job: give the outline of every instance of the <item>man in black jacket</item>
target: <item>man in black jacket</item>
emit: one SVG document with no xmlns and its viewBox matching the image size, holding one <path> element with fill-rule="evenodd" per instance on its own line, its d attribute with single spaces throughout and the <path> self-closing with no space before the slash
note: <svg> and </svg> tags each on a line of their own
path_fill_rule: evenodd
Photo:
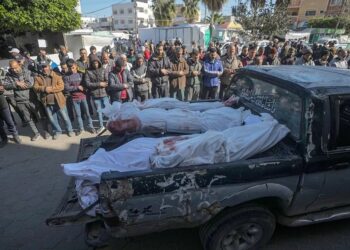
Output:
<svg viewBox="0 0 350 250">
<path fill-rule="evenodd" d="M 4 82 L 4 86 L 6 90 L 14 90 L 14 97 L 16 101 L 17 106 L 22 115 L 24 119 L 25 124 L 28 124 L 34 134 L 31 140 L 34 141 L 38 139 L 40 135 L 38 129 L 33 121 L 32 116 L 33 114 L 39 121 L 38 111 L 34 104 L 30 99 L 30 90 L 33 86 L 34 82 L 34 78 L 32 76 L 30 71 L 26 69 L 22 68 L 16 60 L 12 60 L 8 63 L 10 68 L 8 73 L 6 74 Z"/>
<path fill-rule="evenodd" d="M 169 59 L 165 54 L 163 46 L 163 45 L 158 44 L 156 49 L 156 53 L 150 58 L 148 66 L 148 72 L 152 82 L 152 94 L 153 98 L 168 97 L 169 97 L 169 75 L 171 72 L 171 63 Z"/>
<path fill-rule="evenodd" d="M 110 103 L 107 94 L 106 89 L 108 85 L 108 73 L 110 72 L 103 68 L 100 61 L 96 55 L 92 59 L 90 66 L 85 75 L 85 83 L 91 94 L 97 110 L 98 114 L 99 124 L 99 128 L 97 132 L 98 133 L 102 132 L 104 128 L 103 120 L 103 116 L 102 109 L 106 107 Z"/>
<path fill-rule="evenodd" d="M 147 66 L 145 65 L 143 56 L 141 54 L 136 56 L 136 60 L 134 65 L 131 70 L 131 74 L 133 78 L 134 87 L 135 93 L 135 99 L 142 102 L 148 99 L 150 83 L 150 79 L 146 77 L 147 70 Z"/>
</svg>

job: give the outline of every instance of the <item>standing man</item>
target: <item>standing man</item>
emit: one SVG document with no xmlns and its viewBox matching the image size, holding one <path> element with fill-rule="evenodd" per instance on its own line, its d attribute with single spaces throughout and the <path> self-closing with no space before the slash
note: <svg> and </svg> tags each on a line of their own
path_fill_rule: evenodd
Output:
<svg viewBox="0 0 350 250">
<path fill-rule="evenodd" d="M 283 65 L 294 65 L 296 61 L 296 55 L 295 57 L 296 52 L 295 48 L 291 47 L 288 50 L 288 52 L 286 56 L 282 58 L 281 63 Z"/>
<path fill-rule="evenodd" d="M 114 70 L 109 73 L 108 80 L 108 90 L 111 100 L 112 103 L 116 101 L 122 102 L 126 102 L 134 100 L 133 99 L 133 80 L 130 73 L 124 66 L 124 61 L 122 58 L 118 58 L 116 62 Z"/>
<path fill-rule="evenodd" d="M 60 52 L 59 50 L 59 57 L 60 63 L 65 62 L 69 59 L 69 57 L 67 49 L 65 46 L 61 45 L 59 48 Z"/>
<path fill-rule="evenodd" d="M 47 114 L 53 128 L 54 135 L 52 136 L 55 141 L 62 132 L 58 119 L 58 113 L 62 118 L 66 126 L 68 133 L 69 137 L 73 136 L 73 130 L 72 125 L 67 112 L 66 105 L 66 100 L 63 94 L 64 87 L 64 83 L 61 76 L 51 70 L 49 62 L 45 61 L 41 61 L 39 66 L 42 68 L 42 74 L 38 75 L 35 79 L 34 86 L 35 91 L 39 93 L 41 101 L 45 107 Z"/>
<path fill-rule="evenodd" d="M 302 50 L 302 56 L 296 59 L 296 61 L 295 65 L 315 66 L 315 64 L 312 58 L 313 51 L 312 50 L 310 47 L 304 47 Z"/>
<path fill-rule="evenodd" d="M 195 100 L 199 100 L 201 91 L 202 80 L 201 73 L 202 65 L 200 62 L 200 55 L 198 50 L 197 49 L 193 49 L 191 56 L 188 60 L 187 62 L 189 67 L 189 72 L 187 76 L 186 82 L 185 95 L 185 100 L 188 101 Z"/>
<path fill-rule="evenodd" d="M 84 73 L 88 69 L 90 65 L 89 64 L 89 58 L 87 54 L 87 50 L 85 48 L 81 48 L 80 51 L 80 57 L 77 61 L 78 69 L 79 72 Z"/>
<path fill-rule="evenodd" d="M 278 51 L 274 46 L 272 49 L 271 47 L 270 54 L 265 59 L 263 63 L 263 65 L 280 65 L 280 61 L 278 57 Z"/>
<path fill-rule="evenodd" d="M 183 49 L 180 47 L 176 47 L 175 55 L 176 56 L 172 58 L 171 73 L 169 74 L 170 86 L 170 97 L 175 98 L 176 98 L 181 101 L 183 101 L 185 96 L 186 78 L 186 76 L 189 72 L 189 68 L 186 61 L 183 57 Z"/>
<path fill-rule="evenodd" d="M 110 72 L 103 68 L 99 60 L 96 56 L 92 58 L 91 64 L 89 69 L 85 75 L 85 83 L 91 94 L 97 110 L 99 122 L 99 128 L 97 132 L 99 135 L 104 129 L 103 118 L 103 114 L 102 109 L 109 105 L 109 100 L 107 94 L 106 89 L 108 85 L 108 75 Z"/>
<path fill-rule="evenodd" d="M 223 71 L 223 73 L 221 77 L 221 81 L 219 97 L 221 100 L 226 97 L 227 89 L 228 91 L 232 79 L 238 69 L 243 67 L 242 63 L 236 56 L 236 51 L 235 47 L 232 43 L 228 48 L 227 50 L 227 54 L 226 55 L 222 57 Z M 249 54 L 248 56 L 251 56 L 256 57 L 250 53 Z"/>
<path fill-rule="evenodd" d="M 36 141 L 40 135 L 38 129 L 35 124 L 32 118 L 33 114 L 37 120 L 39 120 L 39 116 L 36 108 L 34 104 L 30 99 L 30 90 L 33 86 L 34 80 L 29 70 L 22 68 L 16 60 L 11 60 L 9 63 L 9 70 L 6 76 L 3 84 L 6 90 L 14 90 L 14 96 L 18 110 L 22 115 L 25 125 L 29 125 L 34 135 L 31 137 L 31 141 Z"/>
<path fill-rule="evenodd" d="M 254 44 L 253 44 L 249 46 L 248 51 L 248 55 L 242 59 L 242 64 L 243 66 L 254 65 L 255 63 L 255 59 L 257 51 L 257 46 Z"/>
<path fill-rule="evenodd" d="M 148 67 L 148 71 L 152 82 L 152 97 L 155 98 L 168 97 L 169 95 L 169 75 L 171 71 L 171 63 L 168 57 L 165 55 L 164 48 L 162 45 L 158 44 L 156 50 L 155 54 L 153 55 L 149 61 Z"/>
<path fill-rule="evenodd" d="M 79 129 L 76 134 L 77 136 L 81 134 L 84 130 L 84 126 L 82 118 L 82 109 L 84 110 L 88 123 L 88 131 L 91 133 L 96 133 L 93 126 L 92 119 L 88 111 L 88 106 L 85 93 L 84 94 L 83 79 L 83 74 L 78 72 L 78 67 L 75 61 L 70 62 L 68 61 L 68 65 L 69 71 L 63 78 L 65 91 L 69 92 L 73 102 L 73 107 L 78 121 Z"/>
<path fill-rule="evenodd" d="M 91 46 L 90 49 L 89 59 L 90 61 L 92 56 L 97 56 L 97 50 L 95 46 Z"/>
<path fill-rule="evenodd" d="M 110 59 L 108 54 L 107 52 L 103 52 L 101 56 L 102 62 L 102 67 L 105 71 L 108 76 L 109 72 L 111 72 L 115 65 L 114 60 Z M 94 59 L 95 61 L 95 58 L 98 59 L 97 57 L 94 57 Z M 91 64 L 90 67 L 91 69 Z"/>
<path fill-rule="evenodd" d="M 210 48 L 209 53 L 209 57 L 208 55 L 202 67 L 203 81 L 203 99 L 217 99 L 218 89 L 220 85 L 220 77 L 223 73 L 223 67 L 221 62 L 217 57 L 217 52 L 216 48 Z"/>
<path fill-rule="evenodd" d="M 322 49 L 320 53 L 320 57 L 319 59 L 314 61 L 316 66 L 320 66 L 327 67 L 329 63 L 328 64 L 328 60 L 330 53 L 328 49 L 323 49 L 323 51 Z"/>
<path fill-rule="evenodd" d="M 149 95 L 150 81 L 150 79 L 146 77 L 147 71 L 147 66 L 145 65 L 143 56 L 140 54 L 136 56 L 136 60 L 134 65 L 132 69 L 131 70 L 131 75 L 133 78 L 134 87 L 135 93 L 135 97 L 138 101 L 142 102 L 148 99 Z"/>
<path fill-rule="evenodd" d="M 9 106 L 4 95 L 4 91 L 5 91 L 4 87 L 0 84 L 0 136 L 1 140 L 0 143 L 0 147 L 1 147 L 5 146 L 8 142 L 8 137 L 4 127 L 4 123 L 6 123 L 7 129 L 9 133 L 13 135 L 13 138 L 16 143 L 20 144 L 21 140 L 18 134 L 18 132 L 13 119 L 11 113 Z"/>
<path fill-rule="evenodd" d="M 328 64 L 332 67 L 340 68 L 344 69 L 348 69 L 348 63 L 346 59 L 347 57 L 347 53 L 344 49 L 340 48 L 337 52 L 337 56 Z"/>
</svg>

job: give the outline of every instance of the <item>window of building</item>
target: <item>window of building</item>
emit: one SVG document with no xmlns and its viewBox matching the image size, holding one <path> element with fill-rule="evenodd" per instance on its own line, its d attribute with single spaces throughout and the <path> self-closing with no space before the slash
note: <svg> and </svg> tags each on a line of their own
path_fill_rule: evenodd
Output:
<svg viewBox="0 0 350 250">
<path fill-rule="evenodd" d="M 137 7 L 137 11 L 141 13 L 145 12 L 144 8 L 140 7 Z"/>
<path fill-rule="evenodd" d="M 118 14 L 118 11 L 117 10 L 113 10 L 113 14 L 116 15 Z"/>
<path fill-rule="evenodd" d="M 316 15 L 316 11 L 314 10 L 310 11 L 306 11 L 305 16 L 315 16 Z"/>
<path fill-rule="evenodd" d="M 292 11 L 291 16 L 298 16 L 298 12 L 293 12 Z"/>
<path fill-rule="evenodd" d="M 133 20 L 128 20 L 128 23 L 131 24 L 133 23 Z"/>
<path fill-rule="evenodd" d="M 125 24 L 125 21 L 124 20 L 120 20 L 121 25 L 122 24 Z"/>
<path fill-rule="evenodd" d="M 330 0 L 330 5 L 342 5 L 343 0 Z"/>
<path fill-rule="evenodd" d="M 124 14 L 124 9 L 122 9 L 118 12 L 121 14 Z"/>
<path fill-rule="evenodd" d="M 119 24 L 118 20 L 116 20 L 115 23 L 117 26 Z"/>
<path fill-rule="evenodd" d="M 325 12 L 322 10 L 321 9 L 320 14 L 323 14 Z"/>
<path fill-rule="evenodd" d="M 131 15 L 133 11 L 130 7 L 128 10 L 129 15 L 130 13 Z"/>
</svg>

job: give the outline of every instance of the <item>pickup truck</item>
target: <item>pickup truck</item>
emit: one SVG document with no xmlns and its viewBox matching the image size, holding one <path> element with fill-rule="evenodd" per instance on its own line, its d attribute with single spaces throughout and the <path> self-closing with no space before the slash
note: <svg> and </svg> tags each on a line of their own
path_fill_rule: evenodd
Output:
<svg viewBox="0 0 350 250">
<path fill-rule="evenodd" d="M 203 250 L 232 249 L 236 250 L 259 249 L 269 241 L 273 234 L 277 223 L 293 227 L 341 219 L 350 218 L 350 71 L 323 67 L 287 66 L 251 67 L 240 69 L 234 77 L 230 86 L 230 93 L 240 97 L 238 106 L 243 106 L 255 113 L 267 112 L 290 129 L 290 133 L 274 147 L 249 159 L 227 163 L 121 173 L 117 172 L 104 172 L 98 189 L 100 210 L 96 218 L 85 214 L 94 204 L 84 210 L 79 206 L 73 183 L 69 187 L 61 203 L 55 212 L 46 222 L 50 226 L 86 223 L 86 241 L 89 245 L 102 246 L 109 237 L 128 237 L 177 228 L 198 227 Z M 151 135 L 134 134 L 121 137 L 106 136 L 81 140 L 78 162 L 86 159 L 100 147 L 111 149 L 140 136 L 155 136 Z"/>
</svg>

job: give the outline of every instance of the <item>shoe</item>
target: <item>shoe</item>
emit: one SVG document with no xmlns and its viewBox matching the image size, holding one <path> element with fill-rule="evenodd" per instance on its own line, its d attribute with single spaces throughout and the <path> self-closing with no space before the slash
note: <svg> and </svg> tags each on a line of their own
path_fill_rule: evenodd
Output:
<svg viewBox="0 0 350 250">
<path fill-rule="evenodd" d="M 50 135 L 48 132 L 44 132 L 43 138 L 46 140 L 47 139 L 51 136 Z"/>
<path fill-rule="evenodd" d="M 21 144 L 22 140 L 20 139 L 19 135 L 13 135 L 13 137 L 14 141 L 18 144 Z"/>
<path fill-rule="evenodd" d="M 96 132 L 97 131 L 93 128 L 88 128 L 87 131 L 92 134 L 95 134 Z"/>
<path fill-rule="evenodd" d="M 71 137 L 75 134 L 72 132 L 68 132 L 67 136 L 68 135 L 70 137 Z"/>
<path fill-rule="evenodd" d="M 58 138 L 58 134 L 54 134 L 52 138 L 53 140 L 57 140 Z"/>
<path fill-rule="evenodd" d="M 31 139 L 31 141 L 36 141 L 40 136 L 40 134 L 38 133 L 34 135 Z"/>
<path fill-rule="evenodd" d="M 82 130 L 78 130 L 76 133 L 76 136 L 80 136 L 81 135 L 83 131 Z M 68 135 L 69 137 L 69 134 Z"/>
<path fill-rule="evenodd" d="M 105 127 L 103 126 L 99 128 L 96 132 L 98 134 L 99 134 L 104 131 Z"/>
</svg>

